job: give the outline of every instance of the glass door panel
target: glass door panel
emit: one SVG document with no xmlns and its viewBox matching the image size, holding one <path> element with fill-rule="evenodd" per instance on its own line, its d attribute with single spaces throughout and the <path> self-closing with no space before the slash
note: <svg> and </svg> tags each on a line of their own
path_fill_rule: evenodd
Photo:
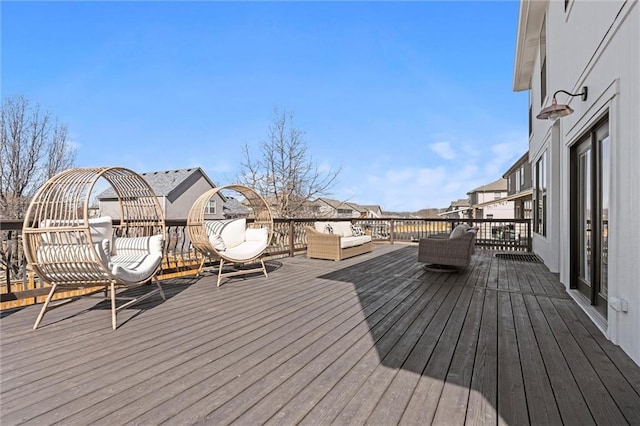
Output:
<svg viewBox="0 0 640 426">
<path fill-rule="evenodd" d="M 610 189 L 610 138 L 607 133 L 606 137 L 599 142 L 600 152 L 599 158 L 600 158 L 600 224 L 600 272 L 599 295 L 606 304 L 608 297 L 608 230 L 610 199 L 609 195 Z"/>
<path fill-rule="evenodd" d="M 571 287 L 579 289 L 602 314 L 607 315 L 608 275 L 608 232 L 610 201 L 611 143 L 608 127 L 608 121 L 603 121 L 589 131 L 572 150 L 571 213 L 572 217 L 571 226 L 572 230 L 571 255 L 573 261 L 571 269 Z"/>
<path fill-rule="evenodd" d="M 579 220 L 578 236 L 579 261 L 579 288 L 590 298 L 591 289 L 592 259 L 591 246 L 591 194 L 592 190 L 591 179 L 591 149 L 587 146 L 582 149 L 578 156 L 578 176 L 577 180 L 578 190 L 578 207 L 577 211 Z"/>
</svg>

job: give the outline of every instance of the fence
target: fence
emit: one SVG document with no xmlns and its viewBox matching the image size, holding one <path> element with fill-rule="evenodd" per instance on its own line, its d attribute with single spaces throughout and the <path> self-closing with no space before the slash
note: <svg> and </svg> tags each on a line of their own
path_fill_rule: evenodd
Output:
<svg viewBox="0 0 640 426">
<path fill-rule="evenodd" d="M 378 218 L 374 219 L 348 219 L 360 226 L 371 234 L 375 243 L 416 243 L 421 239 L 432 235 L 448 233 L 461 221 L 478 228 L 476 239 L 476 248 L 511 251 L 532 251 L 531 221 L 527 219 L 475 219 L 463 220 L 441 219 L 391 218 Z M 22 221 L 14 220 L 0 220 L 0 305 L 1 309 L 39 302 L 49 290 L 29 269 L 22 248 Z M 201 255 L 192 249 L 187 233 L 186 220 L 168 220 L 166 224 L 166 232 L 165 251 L 158 279 L 166 279 L 195 273 L 202 259 Z M 313 226 L 314 219 L 275 219 L 273 240 L 267 250 L 267 258 L 293 256 L 306 250 L 306 239 L 305 226 Z M 338 221 L 347 219 L 326 219 L 322 221 Z M 69 297 L 69 294 L 61 294 L 61 297 Z"/>
</svg>

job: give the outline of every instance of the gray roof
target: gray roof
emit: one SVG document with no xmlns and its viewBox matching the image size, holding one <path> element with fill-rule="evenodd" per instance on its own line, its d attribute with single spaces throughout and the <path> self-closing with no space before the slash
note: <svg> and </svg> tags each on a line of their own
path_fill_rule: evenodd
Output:
<svg viewBox="0 0 640 426">
<path fill-rule="evenodd" d="M 195 173 L 201 173 L 213 188 L 215 186 L 200 167 L 195 168 L 161 171 L 141 173 L 140 175 L 145 179 L 157 196 L 167 196 L 182 183 Z M 97 196 L 98 199 L 103 199 L 114 198 L 115 194 L 112 188 L 108 188 Z"/>
<path fill-rule="evenodd" d="M 508 186 L 507 184 L 507 180 L 503 178 L 499 179 L 486 185 L 481 186 L 473 190 L 468 192 L 468 194 L 479 192 L 490 192 L 503 191 L 507 191 Z"/>
<path fill-rule="evenodd" d="M 244 205 L 236 199 L 231 197 L 227 197 L 223 209 L 224 213 L 230 215 L 245 215 L 249 214 L 250 210 Z"/>
<path fill-rule="evenodd" d="M 464 198 L 466 199 L 459 199 L 455 201 L 452 201 L 450 206 L 453 207 L 466 207 L 470 205 L 470 202 L 468 198 Z"/>
<path fill-rule="evenodd" d="M 323 197 L 319 197 L 316 201 L 320 201 L 325 203 L 335 209 L 349 209 L 353 210 L 354 208 L 353 206 L 341 201 Z"/>
</svg>

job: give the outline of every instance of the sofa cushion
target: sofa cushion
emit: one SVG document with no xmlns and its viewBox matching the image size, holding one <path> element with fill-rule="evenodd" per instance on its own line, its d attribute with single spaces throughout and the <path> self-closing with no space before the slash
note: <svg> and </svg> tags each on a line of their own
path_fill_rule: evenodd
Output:
<svg viewBox="0 0 640 426">
<path fill-rule="evenodd" d="M 371 241 L 371 236 L 365 235 L 366 236 L 361 236 L 341 237 L 340 242 L 341 248 L 345 248 L 358 246 L 367 243 Z"/>
<path fill-rule="evenodd" d="M 353 233 L 351 227 L 351 222 L 345 221 L 340 221 L 338 222 L 333 222 L 332 225 L 334 230 L 334 234 L 340 235 L 342 237 L 349 237 L 353 236 Z"/>
<path fill-rule="evenodd" d="M 319 221 L 314 223 L 314 227 L 317 232 L 324 233 L 333 234 L 334 232 L 333 223 L 325 221 Z"/>
</svg>

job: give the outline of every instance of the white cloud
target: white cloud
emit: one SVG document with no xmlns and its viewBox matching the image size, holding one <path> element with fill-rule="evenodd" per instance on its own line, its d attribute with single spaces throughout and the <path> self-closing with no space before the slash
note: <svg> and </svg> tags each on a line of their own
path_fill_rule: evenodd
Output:
<svg viewBox="0 0 640 426">
<path fill-rule="evenodd" d="M 441 142 L 437 142 L 430 145 L 431 150 L 438 154 L 442 158 L 446 160 L 452 160 L 456 158 L 457 154 L 455 150 L 451 147 L 450 142 L 446 141 Z"/>
</svg>

